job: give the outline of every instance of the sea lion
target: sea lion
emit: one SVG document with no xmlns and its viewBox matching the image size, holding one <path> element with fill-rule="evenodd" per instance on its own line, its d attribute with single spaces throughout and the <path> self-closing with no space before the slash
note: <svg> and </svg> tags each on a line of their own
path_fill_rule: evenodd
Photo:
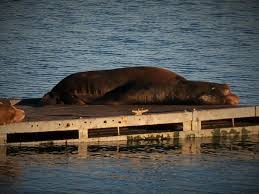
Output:
<svg viewBox="0 0 259 194">
<path fill-rule="evenodd" d="M 23 120 L 25 116 L 25 112 L 23 110 L 15 108 L 14 106 L 6 104 L 3 104 L 1 101 L 0 103 L 0 125 L 2 125 L 6 124 L 19 122 Z"/>
<path fill-rule="evenodd" d="M 9 99 L 5 98 L 0 98 L 0 104 L 12 105 L 11 104 L 11 103 Z"/>
<path fill-rule="evenodd" d="M 62 80 L 49 92 L 43 96 L 42 101 L 43 104 L 121 104 L 165 104 L 198 105 L 211 105 L 226 104 L 235 105 L 239 103 L 239 97 L 232 93 L 228 85 L 215 83 L 196 81 L 190 81 L 179 75 L 173 72 L 163 68 L 151 67 L 131 67 L 127 68 L 123 68 L 108 70 L 82 72 L 76 73 L 68 76 Z"/>
</svg>

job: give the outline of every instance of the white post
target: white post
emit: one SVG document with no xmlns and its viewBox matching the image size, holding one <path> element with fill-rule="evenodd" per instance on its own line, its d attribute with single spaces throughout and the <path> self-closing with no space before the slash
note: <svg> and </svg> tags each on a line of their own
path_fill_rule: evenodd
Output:
<svg viewBox="0 0 259 194">
<path fill-rule="evenodd" d="M 201 130 L 201 122 L 198 117 L 197 111 L 194 109 L 193 110 L 192 125 L 192 131 L 196 131 Z"/>
<path fill-rule="evenodd" d="M 192 129 L 192 121 L 187 121 L 183 122 L 183 131 L 191 131 Z"/>
<path fill-rule="evenodd" d="M 0 133 L 0 145 L 5 145 L 7 142 L 7 134 Z"/>
<path fill-rule="evenodd" d="M 83 129 L 79 129 L 79 141 L 82 142 L 87 142 L 88 138 L 88 129 L 87 129 L 81 128 Z"/>
</svg>

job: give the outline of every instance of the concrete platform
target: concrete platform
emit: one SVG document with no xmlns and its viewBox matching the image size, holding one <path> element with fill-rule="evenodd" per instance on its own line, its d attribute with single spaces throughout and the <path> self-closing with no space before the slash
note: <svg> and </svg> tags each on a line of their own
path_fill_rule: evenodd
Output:
<svg viewBox="0 0 259 194">
<path fill-rule="evenodd" d="M 154 138 L 161 139 L 202 137 L 221 136 L 246 135 L 259 134 L 259 106 L 182 106 L 160 105 L 127 105 L 123 106 L 91 105 L 87 106 L 68 105 L 46 106 L 42 107 L 28 103 L 20 103 L 19 101 L 15 103 L 17 107 L 26 111 L 26 117 L 24 122 L 0 126 L 0 144 L 13 144 L 42 143 L 51 142 L 55 143 L 82 142 L 115 141 L 121 140 L 126 141 L 133 141 Z M 144 109 L 149 111 L 141 115 L 135 115 L 131 110 Z"/>
</svg>

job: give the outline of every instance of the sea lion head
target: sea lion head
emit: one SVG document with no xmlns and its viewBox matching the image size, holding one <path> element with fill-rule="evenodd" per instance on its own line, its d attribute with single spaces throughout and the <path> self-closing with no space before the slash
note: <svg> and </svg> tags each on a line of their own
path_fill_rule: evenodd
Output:
<svg viewBox="0 0 259 194">
<path fill-rule="evenodd" d="M 22 121 L 25 117 L 25 112 L 23 110 L 15 108 L 14 106 L 1 103 L 0 104 L 0 124 L 5 124 L 14 123 Z"/>
<path fill-rule="evenodd" d="M 226 84 L 222 84 L 207 82 L 194 82 L 192 89 L 193 92 L 196 93 L 197 97 L 198 104 L 213 105 L 237 105 L 239 102 L 240 101 L 239 97 L 231 92 L 230 87 Z"/>
<path fill-rule="evenodd" d="M 42 104 L 45 105 L 49 105 L 60 104 L 60 97 L 53 92 L 49 92 L 43 96 L 41 100 Z"/>
</svg>

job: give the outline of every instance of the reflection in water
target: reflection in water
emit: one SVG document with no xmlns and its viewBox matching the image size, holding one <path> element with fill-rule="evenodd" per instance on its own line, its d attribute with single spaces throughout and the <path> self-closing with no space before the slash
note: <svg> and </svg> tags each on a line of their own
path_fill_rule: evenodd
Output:
<svg viewBox="0 0 259 194">
<path fill-rule="evenodd" d="M 174 140 L 158 142 L 157 141 L 149 142 L 142 141 L 138 142 L 120 142 L 100 144 L 53 145 L 31 146 L 23 146 L 25 147 L 13 146 L 1 147 L 0 176 L 0 185 L 5 191 L 38 192 L 48 191 L 51 192 L 74 192 L 78 189 L 82 192 L 91 192 L 96 193 L 104 191 L 111 192 L 135 193 L 144 191 L 163 192 L 167 192 L 173 189 L 176 192 L 206 192 L 210 191 L 213 193 L 243 192 L 256 193 L 259 189 L 258 183 L 259 175 L 258 171 L 259 167 L 259 145 L 258 136 L 244 139 L 210 138 L 202 139 Z"/>
</svg>

